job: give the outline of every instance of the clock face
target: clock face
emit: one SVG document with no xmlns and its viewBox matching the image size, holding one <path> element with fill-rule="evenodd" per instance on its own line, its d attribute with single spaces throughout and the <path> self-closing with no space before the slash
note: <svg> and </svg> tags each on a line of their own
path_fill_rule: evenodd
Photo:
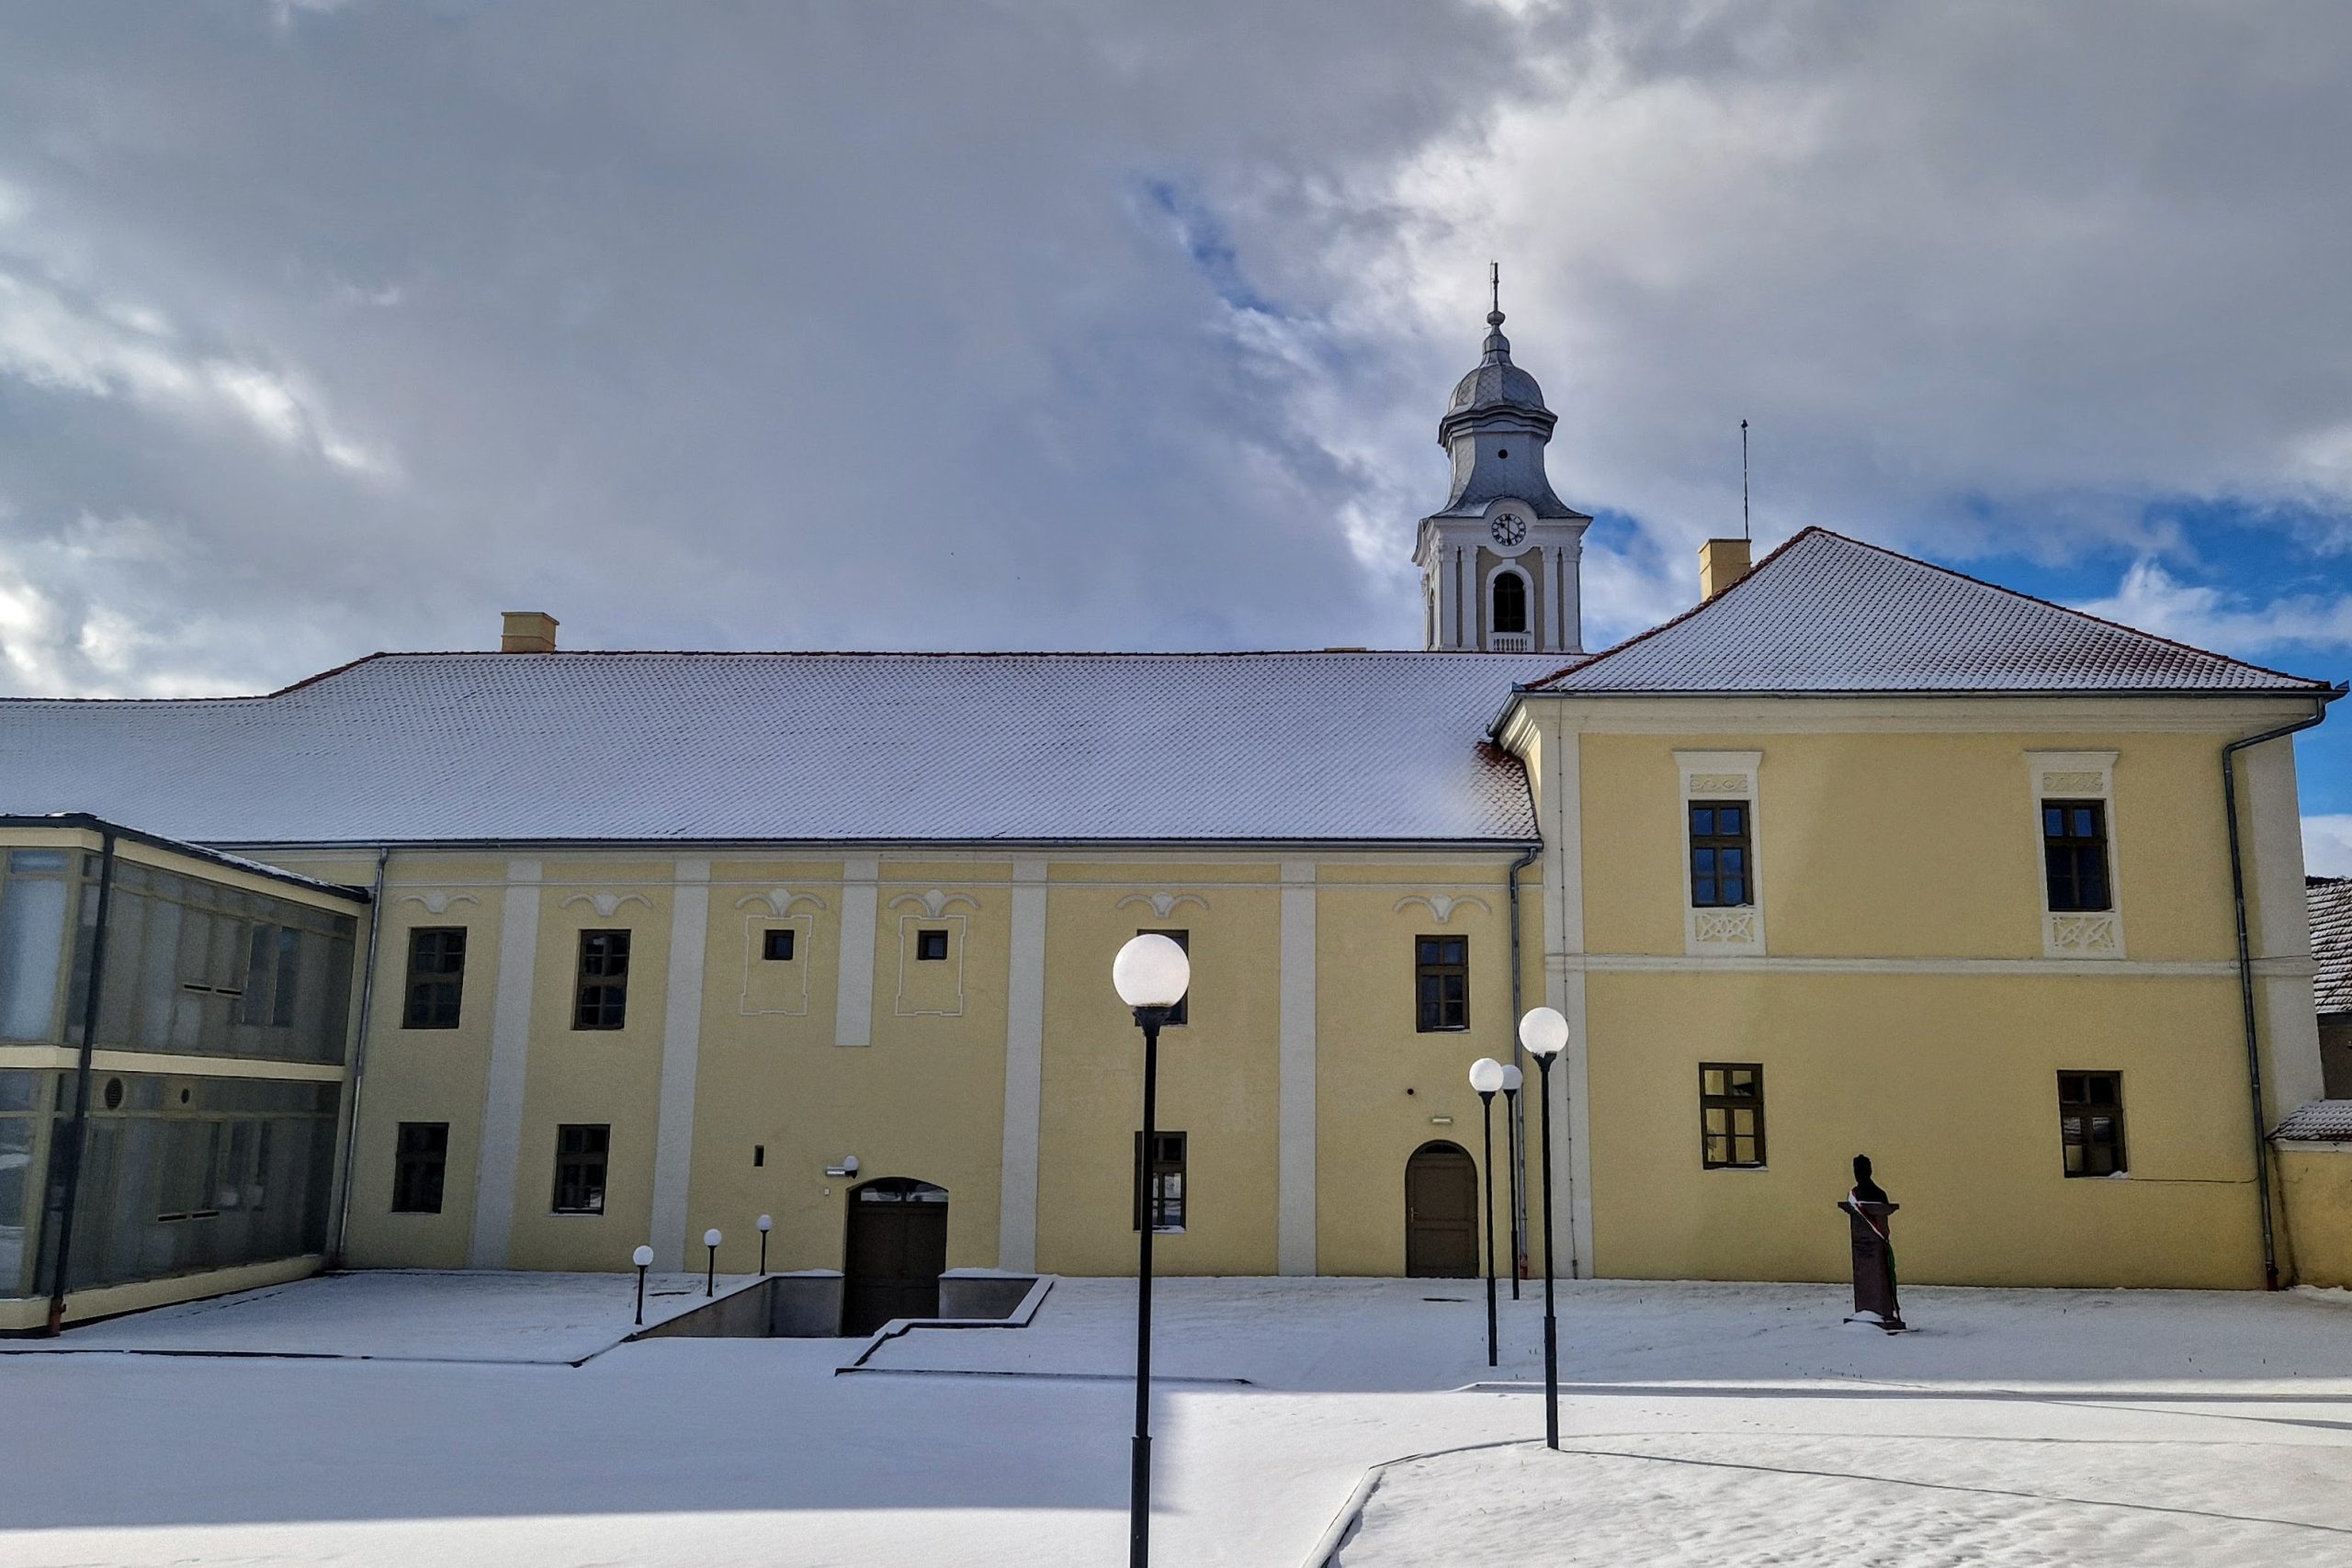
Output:
<svg viewBox="0 0 2352 1568">
<path fill-rule="evenodd" d="M 1514 547 L 1522 542 L 1526 536 L 1527 525 L 1525 518 L 1515 512 L 1506 511 L 1496 514 L 1490 523 L 1490 535 L 1498 544 L 1507 547 Z"/>
</svg>

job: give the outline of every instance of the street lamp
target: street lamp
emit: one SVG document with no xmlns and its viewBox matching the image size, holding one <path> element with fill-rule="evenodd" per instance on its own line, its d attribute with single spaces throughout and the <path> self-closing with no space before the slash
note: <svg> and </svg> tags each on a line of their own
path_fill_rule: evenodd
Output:
<svg viewBox="0 0 2352 1568">
<path fill-rule="evenodd" d="M 715 1294 L 715 1274 L 716 1252 L 722 1240 L 721 1231 L 714 1227 L 706 1231 L 703 1239 L 708 1252 L 708 1271 L 707 1277 L 707 1298 Z"/>
<path fill-rule="evenodd" d="M 762 1278 L 766 1274 L 768 1238 L 773 1227 L 773 1220 L 771 1215 L 763 1213 L 757 1217 L 756 1227 L 760 1235 L 759 1273 Z"/>
<path fill-rule="evenodd" d="M 640 1327 L 643 1324 L 643 1307 L 646 1274 L 654 1256 L 652 1248 L 646 1245 L 640 1245 L 634 1249 L 632 1259 L 638 1272 L 635 1324 Z"/>
<path fill-rule="evenodd" d="M 1492 1179 L 1492 1103 L 1494 1095 L 1503 1087 L 1505 1068 L 1493 1058 L 1481 1058 L 1473 1063 L 1468 1072 L 1469 1084 L 1482 1101 L 1483 1136 L 1482 1175 L 1483 1179 L 1486 1260 L 1487 1332 L 1489 1368 L 1498 1365 L 1498 1348 Z"/>
<path fill-rule="evenodd" d="M 1552 1140 L 1549 1074 L 1554 1060 L 1566 1046 L 1571 1032 L 1566 1019 L 1555 1010 L 1541 1006 L 1527 1012 L 1520 1022 L 1520 1042 L 1535 1059 L 1539 1069 L 1539 1092 L 1543 1100 L 1541 1146 L 1545 1301 L 1544 1320 L 1544 1354 L 1546 1393 L 1546 1443 L 1555 1451 L 1558 1448 L 1556 1324 L 1554 1295 Z"/>
<path fill-rule="evenodd" d="M 1139 1186 L 1138 1292 L 1135 1430 L 1131 1449 L 1130 1568 L 1146 1568 L 1148 1560 L 1150 1317 L 1153 1238 L 1158 1213 L 1149 1181 L 1155 1137 L 1157 1054 L 1159 1032 L 1170 1010 L 1185 997 L 1190 979 L 1189 960 L 1183 948 L 1169 937 L 1150 932 L 1134 937 L 1120 949 L 1113 966 L 1113 987 L 1132 1011 L 1145 1040 L 1141 1143 L 1136 1174 Z"/>
<path fill-rule="evenodd" d="M 1521 1300 L 1521 1260 L 1524 1242 L 1521 1186 L 1523 1165 L 1518 1098 L 1524 1078 L 1521 1070 L 1514 1064 L 1504 1064 L 1502 1090 L 1507 1105 L 1506 1127 L 1509 1159 L 1509 1210 L 1511 1257 L 1510 1280 L 1512 1300 Z"/>
</svg>

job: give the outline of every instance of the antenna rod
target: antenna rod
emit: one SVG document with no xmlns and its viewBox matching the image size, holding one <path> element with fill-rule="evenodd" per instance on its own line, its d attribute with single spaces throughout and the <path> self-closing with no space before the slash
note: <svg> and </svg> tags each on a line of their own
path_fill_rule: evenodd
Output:
<svg viewBox="0 0 2352 1568">
<path fill-rule="evenodd" d="M 1749 518 L 1748 421 L 1744 417 L 1740 423 L 1742 444 L 1743 520 L 1743 541 L 1752 541 Z"/>
</svg>

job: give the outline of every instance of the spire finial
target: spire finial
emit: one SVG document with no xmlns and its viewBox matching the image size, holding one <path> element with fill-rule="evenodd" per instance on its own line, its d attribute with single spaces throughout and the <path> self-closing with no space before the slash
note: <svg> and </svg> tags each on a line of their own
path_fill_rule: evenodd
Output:
<svg viewBox="0 0 2352 1568">
<path fill-rule="evenodd" d="M 1499 265 L 1498 261 L 1490 261 L 1489 266 L 1490 277 L 1490 312 L 1487 320 L 1490 325 L 1499 326 L 1505 318 L 1499 308 Z"/>
</svg>

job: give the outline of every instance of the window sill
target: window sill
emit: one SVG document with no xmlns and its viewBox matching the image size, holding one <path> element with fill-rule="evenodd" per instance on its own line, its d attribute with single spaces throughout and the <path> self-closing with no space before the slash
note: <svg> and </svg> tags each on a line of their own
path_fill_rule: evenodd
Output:
<svg viewBox="0 0 2352 1568">
<path fill-rule="evenodd" d="M 559 1219 L 605 1218 L 605 1211 L 548 1211 L 549 1217 Z"/>
<path fill-rule="evenodd" d="M 1769 1165 L 1762 1163 L 1755 1164 L 1702 1166 L 1702 1174 L 1709 1174 L 1727 1172 L 1739 1173 L 1743 1172 L 1749 1173 L 1769 1171 Z"/>
<path fill-rule="evenodd" d="M 1447 1034 L 1462 1034 L 1471 1032 L 1470 1026 L 1464 1025 L 1442 1026 L 1428 1028 L 1418 1028 L 1416 1033 L 1422 1034 L 1441 1033 Z"/>
</svg>

